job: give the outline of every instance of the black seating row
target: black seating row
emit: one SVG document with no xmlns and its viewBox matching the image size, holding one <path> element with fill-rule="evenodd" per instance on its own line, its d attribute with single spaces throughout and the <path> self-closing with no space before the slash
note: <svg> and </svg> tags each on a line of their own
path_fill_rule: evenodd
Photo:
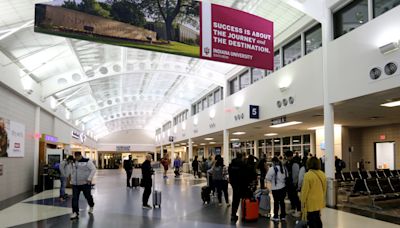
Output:
<svg viewBox="0 0 400 228">
<path fill-rule="evenodd" d="M 400 177 L 400 170 L 378 170 L 374 171 L 366 171 L 346 172 L 336 172 L 335 177 L 339 182 L 345 181 L 346 182 L 354 181 L 357 179 L 381 178 Z"/>
<path fill-rule="evenodd" d="M 368 195 L 372 202 L 372 206 L 376 208 L 375 201 L 389 200 L 392 199 L 400 199 L 400 179 L 396 177 L 391 177 L 389 178 L 380 178 L 360 179 L 356 179 L 352 192 L 355 194 L 359 193 L 360 194 Z"/>
</svg>

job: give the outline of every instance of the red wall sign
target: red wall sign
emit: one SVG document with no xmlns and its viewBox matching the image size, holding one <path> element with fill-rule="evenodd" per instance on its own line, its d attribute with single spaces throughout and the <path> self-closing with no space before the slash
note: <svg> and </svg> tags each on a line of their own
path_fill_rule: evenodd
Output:
<svg viewBox="0 0 400 228">
<path fill-rule="evenodd" d="M 273 46 L 273 22 L 260 17 L 230 8 L 205 2 L 201 2 L 200 25 L 201 36 L 200 49 L 201 58 L 229 63 L 270 70 L 273 70 L 273 59 L 274 55 Z"/>
<path fill-rule="evenodd" d="M 379 136 L 380 140 L 385 140 L 386 138 L 387 137 L 383 134 Z"/>
</svg>

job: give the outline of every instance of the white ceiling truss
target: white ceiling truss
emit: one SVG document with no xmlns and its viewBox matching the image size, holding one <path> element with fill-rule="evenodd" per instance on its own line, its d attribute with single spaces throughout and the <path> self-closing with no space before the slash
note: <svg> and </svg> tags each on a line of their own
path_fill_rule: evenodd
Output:
<svg viewBox="0 0 400 228">
<path fill-rule="evenodd" d="M 2 66 L 12 64 L 16 65 L 25 73 L 42 86 L 42 99 L 55 98 L 57 106 L 62 106 L 71 113 L 71 121 L 94 133 L 98 138 L 116 131 L 130 129 L 142 129 L 146 128 L 154 130 L 183 110 L 189 108 L 191 103 L 219 86 L 225 86 L 227 75 L 243 69 L 234 65 L 148 51 L 108 45 L 42 34 L 33 32 L 32 22 L 34 17 L 34 3 L 45 2 L 45 0 L 0 0 L 0 51 L 9 58 L 9 62 L 0 62 Z M 273 21 L 275 36 L 280 34 L 302 17 L 306 17 L 305 14 L 287 5 L 284 0 L 216 0 L 211 2 L 242 10 Z"/>
</svg>

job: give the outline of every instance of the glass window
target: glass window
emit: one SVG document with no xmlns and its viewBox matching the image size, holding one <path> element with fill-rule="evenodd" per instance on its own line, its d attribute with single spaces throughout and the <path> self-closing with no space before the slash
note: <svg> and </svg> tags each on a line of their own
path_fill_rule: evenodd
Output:
<svg viewBox="0 0 400 228">
<path fill-rule="evenodd" d="M 202 103 L 202 108 L 203 106 L 202 110 L 206 109 L 208 106 L 207 98 L 203 98 Z"/>
<path fill-rule="evenodd" d="M 279 146 L 275 146 L 274 149 L 274 156 L 279 157 L 281 154 L 281 147 Z"/>
<path fill-rule="evenodd" d="M 275 51 L 274 54 L 274 67 L 275 71 L 281 68 L 280 52 L 279 50 L 277 51 Z"/>
<path fill-rule="evenodd" d="M 297 136 L 293 136 L 292 139 L 292 143 L 293 145 L 300 144 L 301 144 L 301 135 Z"/>
<path fill-rule="evenodd" d="M 301 57 L 301 38 L 299 37 L 295 39 L 288 44 L 283 47 L 283 54 L 284 66 L 293 62 Z"/>
<path fill-rule="evenodd" d="M 310 144 L 310 135 L 303 135 L 303 144 Z"/>
<path fill-rule="evenodd" d="M 234 78 L 234 79 L 230 81 L 230 94 L 234 94 L 235 92 L 239 91 L 239 82 L 237 78 Z"/>
<path fill-rule="evenodd" d="M 290 139 L 290 137 L 284 137 L 283 140 L 283 145 L 290 145 L 291 144 Z"/>
<path fill-rule="evenodd" d="M 202 109 L 202 105 L 201 100 L 199 103 L 198 101 L 196 108 L 197 112 L 195 113 L 199 113 Z"/>
<path fill-rule="evenodd" d="M 273 156 L 272 149 L 272 147 L 267 147 L 266 150 L 267 157 L 270 158 Z"/>
<path fill-rule="evenodd" d="M 258 146 L 261 147 L 265 147 L 266 146 L 265 141 L 266 140 L 258 140 Z"/>
<path fill-rule="evenodd" d="M 368 21 L 368 0 L 356 0 L 341 9 L 333 15 L 334 25 L 334 37 L 335 39 L 347 33 L 360 26 Z"/>
<path fill-rule="evenodd" d="M 290 147 L 291 146 L 283 146 L 282 148 L 284 156 L 286 153 L 286 152 L 291 150 Z"/>
<path fill-rule="evenodd" d="M 373 16 L 374 18 L 379 16 L 383 14 L 393 8 L 400 4 L 400 0 L 373 0 Z"/>
<path fill-rule="evenodd" d="M 209 106 L 213 105 L 214 103 L 214 95 L 212 92 L 209 96 L 208 94 L 208 102 Z"/>
<path fill-rule="evenodd" d="M 266 145 L 268 146 L 272 146 L 273 144 L 272 139 L 266 139 Z"/>
<path fill-rule="evenodd" d="M 273 140 L 274 146 L 280 146 L 281 144 L 281 139 L 279 138 L 274 138 Z"/>
<path fill-rule="evenodd" d="M 310 152 L 310 145 L 305 145 L 303 148 L 303 156 L 308 156 L 308 155 Z"/>
<path fill-rule="evenodd" d="M 321 24 L 319 24 L 308 30 L 305 34 L 305 48 L 306 54 L 310 53 L 315 50 L 322 46 L 322 37 Z"/>
<path fill-rule="evenodd" d="M 224 98 L 223 87 L 220 87 L 220 97 L 222 101 Z"/>
<path fill-rule="evenodd" d="M 192 106 L 192 115 L 195 115 L 197 113 L 196 110 L 196 104 L 195 104 L 193 105 Z"/>
<path fill-rule="evenodd" d="M 251 84 L 250 72 L 247 70 L 246 72 L 241 75 L 240 74 L 239 80 L 240 78 L 240 90 L 245 88 Z"/>
<path fill-rule="evenodd" d="M 265 74 L 265 70 L 256 68 L 252 68 L 252 83 L 253 83 L 263 78 Z"/>
<path fill-rule="evenodd" d="M 214 103 L 216 103 L 220 101 L 221 99 L 220 95 L 222 94 L 218 91 L 220 90 L 218 90 L 214 92 Z"/>
<path fill-rule="evenodd" d="M 297 154 L 301 155 L 301 146 L 294 146 L 293 145 L 292 150 L 294 154 L 299 153 Z"/>
</svg>

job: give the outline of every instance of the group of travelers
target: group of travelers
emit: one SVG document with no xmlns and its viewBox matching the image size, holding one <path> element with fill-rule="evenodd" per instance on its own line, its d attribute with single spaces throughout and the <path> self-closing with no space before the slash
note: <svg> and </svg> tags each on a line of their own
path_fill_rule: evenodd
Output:
<svg viewBox="0 0 400 228">
<path fill-rule="evenodd" d="M 88 213 L 92 215 L 94 207 L 94 202 L 93 198 L 91 194 L 92 185 L 92 181 L 96 171 L 96 168 L 93 162 L 89 159 L 82 156 L 81 152 L 75 152 L 74 156 L 68 156 L 65 160 L 61 161 L 59 166 L 61 187 L 60 188 L 60 201 L 63 201 L 68 198 L 68 196 L 65 191 L 66 185 L 68 180 L 71 179 L 72 189 L 72 211 L 71 220 L 78 219 L 79 217 L 79 198 L 81 191 L 88 202 L 90 209 L 89 207 Z"/>
</svg>

